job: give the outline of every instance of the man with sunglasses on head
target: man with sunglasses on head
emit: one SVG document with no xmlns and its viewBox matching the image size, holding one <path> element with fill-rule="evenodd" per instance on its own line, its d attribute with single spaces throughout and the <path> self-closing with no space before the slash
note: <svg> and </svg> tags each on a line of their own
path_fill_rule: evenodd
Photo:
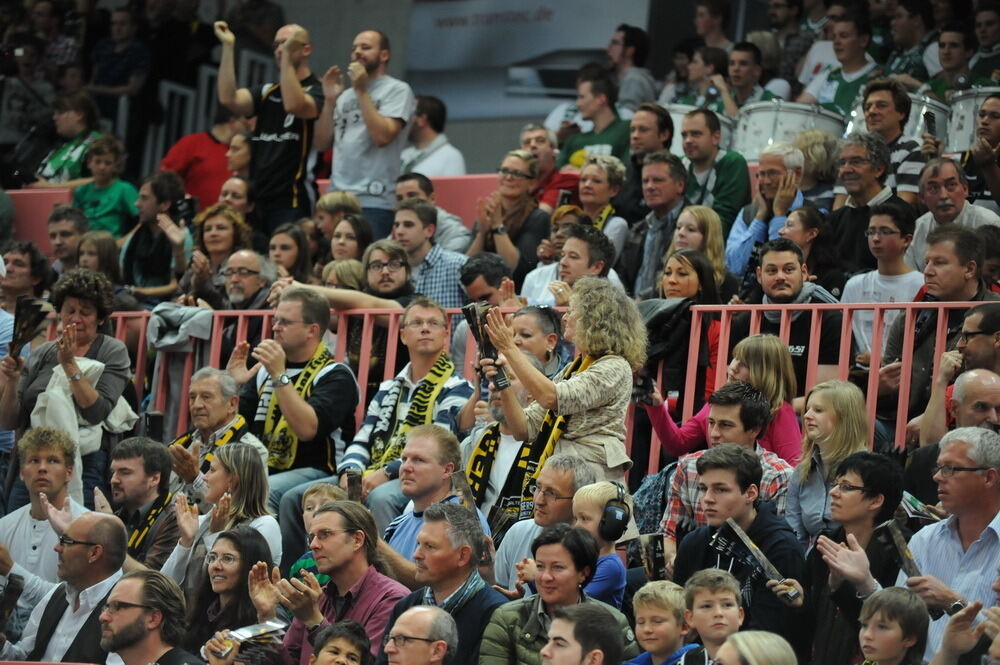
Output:
<svg viewBox="0 0 1000 665">
<path fill-rule="evenodd" d="M 116 517 L 96 512 L 87 512 L 64 525 L 55 550 L 59 560 L 57 572 L 61 583 L 53 587 L 34 608 L 18 643 L 13 644 L 4 640 L 0 653 L 0 659 L 51 662 L 68 662 L 122 664 L 121 658 L 108 652 L 101 644 L 100 616 L 109 593 L 121 577 L 127 550 L 127 538 L 124 524 Z M 67 515 L 55 515 L 53 526 Z"/>
</svg>

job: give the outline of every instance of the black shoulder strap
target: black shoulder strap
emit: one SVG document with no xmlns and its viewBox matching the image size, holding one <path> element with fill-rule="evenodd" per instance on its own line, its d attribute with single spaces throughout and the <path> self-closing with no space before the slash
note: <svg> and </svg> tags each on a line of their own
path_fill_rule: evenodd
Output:
<svg viewBox="0 0 1000 665">
<path fill-rule="evenodd" d="M 43 612 L 35 638 L 34 647 L 27 657 L 28 661 L 40 661 L 68 604 L 64 585 L 60 585 L 55 590 L 49 600 Z"/>
</svg>

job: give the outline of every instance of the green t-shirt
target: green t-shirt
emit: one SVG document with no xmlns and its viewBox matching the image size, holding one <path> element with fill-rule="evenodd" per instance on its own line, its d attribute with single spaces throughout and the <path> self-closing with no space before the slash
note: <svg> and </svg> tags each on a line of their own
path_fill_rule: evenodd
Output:
<svg viewBox="0 0 1000 665">
<path fill-rule="evenodd" d="M 115 180 L 104 188 L 99 188 L 92 182 L 76 189 L 73 196 L 73 205 L 83 211 L 89 221 L 91 230 L 107 231 L 116 237 L 121 237 L 125 220 L 138 214 L 135 204 L 138 194 L 136 188 L 126 181 Z"/>
<path fill-rule="evenodd" d="M 825 79 L 818 78 L 807 87 L 806 91 L 812 94 L 821 106 L 844 116 L 850 115 L 861 92 L 868 81 L 884 74 L 884 70 L 873 64 L 867 67 L 857 76 L 849 79 L 845 77 L 842 69 L 838 67 L 827 72 Z"/>
<path fill-rule="evenodd" d="M 728 237 L 728 233 L 739 210 L 750 201 L 749 171 L 745 158 L 737 152 L 728 150 L 720 150 L 712 167 L 700 183 L 692 165 L 686 157 L 685 162 L 688 166 L 687 184 L 685 190 L 685 197 L 692 205 L 705 205 L 712 208 L 719 216 L 723 225 L 724 237 Z"/>
<path fill-rule="evenodd" d="M 980 54 L 980 57 L 972 68 L 973 74 L 992 80 L 990 85 L 996 85 L 1000 80 L 1000 52 L 995 52 L 988 55 Z"/>
<path fill-rule="evenodd" d="M 925 47 L 924 44 L 919 44 L 907 50 L 894 50 L 890 55 L 886 68 L 889 74 L 907 74 L 913 77 L 919 81 L 927 81 L 928 77 L 928 73 L 923 61 L 923 56 Z"/>
<path fill-rule="evenodd" d="M 560 168 L 568 164 L 580 169 L 588 155 L 595 154 L 612 155 L 625 162 L 629 147 L 630 125 L 629 121 L 617 119 L 599 133 L 593 131 L 575 134 L 569 138 L 560 150 L 558 165 Z"/>
<path fill-rule="evenodd" d="M 949 83 L 943 74 L 939 74 L 930 80 L 927 84 L 930 90 L 939 100 L 943 101 L 947 100 L 946 94 L 951 88 Z M 973 74 L 971 81 L 971 87 L 986 87 L 996 85 L 991 79 Z"/>
<path fill-rule="evenodd" d="M 705 108 L 721 115 L 725 114 L 725 105 L 721 98 L 716 95 L 706 96 L 694 94 L 695 95 L 689 95 L 677 100 L 677 104 L 700 107 Z M 675 132 L 679 132 L 679 128 L 675 128 Z"/>
</svg>

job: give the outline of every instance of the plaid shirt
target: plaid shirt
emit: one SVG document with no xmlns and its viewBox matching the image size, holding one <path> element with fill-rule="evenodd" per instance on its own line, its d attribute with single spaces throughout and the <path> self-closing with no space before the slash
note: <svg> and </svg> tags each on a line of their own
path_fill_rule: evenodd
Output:
<svg viewBox="0 0 1000 665">
<path fill-rule="evenodd" d="M 699 476 L 695 463 L 706 450 L 702 450 L 683 456 L 679 459 L 677 467 L 672 479 L 668 503 L 661 524 L 661 533 L 676 540 L 679 528 L 686 533 L 700 526 L 707 524 L 700 502 L 700 492 L 698 488 Z M 772 501 L 775 505 L 778 515 L 783 515 L 785 511 L 788 485 L 794 471 L 793 467 L 776 455 L 757 444 L 755 451 L 760 459 L 763 470 L 759 491 L 760 499 Z"/>
<path fill-rule="evenodd" d="M 459 279 L 461 269 L 467 260 L 466 256 L 434 245 L 425 257 L 417 269 L 414 281 L 415 291 L 433 300 L 446 309 L 460 307 L 465 304 L 466 296 Z"/>
<path fill-rule="evenodd" d="M 45 49 L 44 58 L 46 62 L 57 66 L 61 66 L 76 61 L 79 53 L 79 49 L 77 41 L 72 37 L 58 33 L 56 37 L 49 41 Z"/>
</svg>

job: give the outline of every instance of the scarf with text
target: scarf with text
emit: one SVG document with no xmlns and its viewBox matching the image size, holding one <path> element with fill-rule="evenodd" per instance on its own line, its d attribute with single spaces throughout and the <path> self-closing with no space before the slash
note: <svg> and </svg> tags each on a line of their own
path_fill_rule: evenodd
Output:
<svg viewBox="0 0 1000 665">
<path fill-rule="evenodd" d="M 427 374 L 416 387 L 411 396 L 406 415 L 401 423 L 397 424 L 398 406 L 401 395 L 403 380 L 397 377 L 393 382 L 381 406 L 381 412 L 370 437 L 371 462 L 366 472 L 372 472 L 399 458 L 405 443 L 405 436 L 409 429 L 422 424 L 431 424 L 433 420 L 433 407 L 441 391 L 450 377 L 454 374 L 455 366 L 446 354 L 442 353 Z"/>
<path fill-rule="evenodd" d="M 162 511 L 166 507 L 170 505 L 173 497 L 172 492 L 168 492 L 157 497 L 143 521 L 129 534 L 128 545 L 128 554 L 135 558 L 139 558 L 141 554 L 144 541 Z"/>
<path fill-rule="evenodd" d="M 615 210 L 612 205 L 607 204 L 593 220 L 593 227 L 599 230 L 603 230 L 608 219 L 614 215 Z"/>
<path fill-rule="evenodd" d="M 268 467 L 277 470 L 285 470 L 290 469 L 296 457 L 299 439 L 282 414 L 278 403 L 279 399 L 277 392 L 272 392 L 264 423 L 264 438 L 267 443 L 269 452 Z M 310 397 L 313 387 L 313 380 L 318 372 L 327 366 L 335 362 L 325 344 L 321 341 L 317 346 L 312 356 L 306 365 L 296 377 L 294 383 L 295 390 L 305 401 Z M 258 398 L 262 393 L 266 384 L 262 383 L 258 393 Z"/>
<path fill-rule="evenodd" d="M 208 451 L 200 467 L 201 474 L 207 472 L 218 448 L 232 441 L 238 442 L 249 429 L 245 419 L 242 415 L 237 414 L 236 418 L 232 423 L 220 436 L 216 438 L 212 445 L 212 449 Z M 171 445 L 175 445 L 188 446 L 199 434 L 198 430 L 192 430 L 172 442 Z"/>
<path fill-rule="evenodd" d="M 535 481 L 546 460 L 552 455 L 556 444 L 566 430 L 569 420 L 567 416 L 558 415 L 550 409 L 546 411 L 537 435 L 533 441 L 523 443 L 520 449 L 496 504 L 503 510 L 518 513 L 517 519 L 525 519 L 532 516 Z M 578 373 L 584 371 L 595 361 L 594 357 L 588 355 L 577 357 L 563 372 L 562 376 L 565 381 Z M 509 486 L 512 491 L 520 491 L 520 499 L 516 505 L 508 501 L 503 504 L 499 503 L 506 497 Z"/>
</svg>

